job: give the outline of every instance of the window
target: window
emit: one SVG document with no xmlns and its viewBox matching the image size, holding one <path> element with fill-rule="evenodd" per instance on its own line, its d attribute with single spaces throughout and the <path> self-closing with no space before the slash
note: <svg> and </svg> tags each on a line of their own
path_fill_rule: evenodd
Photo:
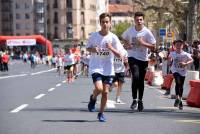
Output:
<svg viewBox="0 0 200 134">
<path fill-rule="evenodd" d="M 81 38 L 84 39 L 85 39 L 85 28 L 83 27 L 81 27 Z"/>
<path fill-rule="evenodd" d="M 84 8 L 85 7 L 84 0 L 81 0 L 81 8 Z"/>
<path fill-rule="evenodd" d="M 81 20 L 82 24 L 85 24 L 85 17 L 84 12 L 81 12 Z"/>
<path fill-rule="evenodd" d="M 58 24 L 58 13 L 56 12 L 54 12 L 54 23 L 57 24 Z"/>
<path fill-rule="evenodd" d="M 16 17 L 16 19 L 21 19 L 20 13 L 19 15 L 17 12 Z"/>
<path fill-rule="evenodd" d="M 115 26 L 116 25 L 116 21 L 114 20 L 112 20 L 112 25 Z"/>
<path fill-rule="evenodd" d="M 96 9 L 96 5 L 90 4 L 90 10 L 95 11 Z"/>
<path fill-rule="evenodd" d="M 54 0 L 53 8 L 54 6 L 54 8 L 58 8 L 58 4 L 57 0 Z"/>
<path fill-rule="evenodd" d="M 29 6 L 26 2 L 25 5 L 25 9 L 29 9 Z"/>
<path fill-rule="evenodd" d="M 72 12 L 67 12 L 67 22 L 68 24 L 72 24 Z"/>
<path fill-rule="evenodd" d="M 54 38 L 58 38 L 58 28 L 56 27 L 54 27 Z"/>
<path fill-rule="evenodd" d="M 21 25 L 17 23 L 16 25 L 16 29 L 21 29 Z"/>
<path fill-rule="evenodd" d="M 31 30 L 31 25 L 29 24 L 25 24 L 25 29 L 29 30 L 30 28 Z"/>
<path fill-rule="evenodd" d="M 30 15 L 27 13 L 25 13 L 25 19 L 30 19 Z"/>
<path fill-rule="evenodd" d="M 16 9 L 19 9 L 20 7 L 19 3 L 16 3 L 15 5 Z"/>
<path fill-rule="evenodd" d="M 71 8 L 72 8 L 72 0 L 67 0 L 66 3 L 66 7 Z"/>
<path fill-rule="evenodd" d="M 71 24 L 69 24 L 66 28 L 67 34 L 67 38 L 73 38 L 73 28 Z"/>
</svg>

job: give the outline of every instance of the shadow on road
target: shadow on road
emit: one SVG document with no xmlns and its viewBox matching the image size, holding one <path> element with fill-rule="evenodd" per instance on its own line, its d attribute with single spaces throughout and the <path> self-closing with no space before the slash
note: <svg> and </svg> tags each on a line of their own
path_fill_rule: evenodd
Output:
<svg viewBox="0 0 200 134">
<path fill-rule="evenodd" d="M 57 122 L 55 123 L 60 122 L 75 122 L 79 123 L 90 122 L 98 122 L 98 120 L 41 120 L 44 122 Z"/>
<path fill-rule="evenodd" d="M 149 116 L 156 116 L 154 117 L 159 116 L 165 118 L 185 118 L 196 119 L 200 119 L 200 114 L 199 112 L 187 111 L 175 109 L 161 109 L 157 108 L 155 109 L 145 109 L 141 112 L 140 112 L 137 110 L 131 110 L 115 109 L 107 109 L 106 112 L 109 113 L 130 113 L 134 115 Z"/>
<path fill-rule="evenodd" d="M 156 108 L 154 109 L 145 109 L 141 112 L 136 111 L 138 110 L 122 109 L 106 109 L 105 112 L 108 113 L 116 113 L 116 114 L 120 113 L 136 115 L 147 116 L 160 116 L 164 118 L 185 118 L 200 119 L 200 113 L 198 112 L 180 110 L 172 109 L 162 109 Z M 52 107 L 50 108 L 32 108 L 22 110 L 24 111 L 31 111 L 29 112 L 37 111 L 42 112 L 40 111 L 49 112 L 83 112 L 89 112 L 87 108 L 70 108 L 56 107 Z M 67 122 L 67 121 L 71 122 L 70 121 L 78 122 L 78 121 L 82 122 L 86 122 L 88 120 L 63 120 Z M 100 109 L 97 109 L 97 113 L 99 110 Z M 46 121 L 48 121 L 47 119 Z"/>
</svg>

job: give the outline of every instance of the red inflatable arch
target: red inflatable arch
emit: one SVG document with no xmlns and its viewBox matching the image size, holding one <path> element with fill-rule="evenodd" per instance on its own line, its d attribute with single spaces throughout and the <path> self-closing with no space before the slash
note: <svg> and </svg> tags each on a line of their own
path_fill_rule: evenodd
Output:
<svg viewBox="0 0 200 134">
<path fill-rule="evenodd" d="M 3 43 L 5 44 L 6 40 L 11 39 L 35 39 L 37 43 L 44 45 L 48 45 L 46 46 L 47 48 L 47 53 L 50 57 L 51 55 L 52 57 L 53 53 L 52 43 L 47 39 L 41 35 L 31 35 L 29 36 L 0 36 L 0 44 Z"/>
</svg>

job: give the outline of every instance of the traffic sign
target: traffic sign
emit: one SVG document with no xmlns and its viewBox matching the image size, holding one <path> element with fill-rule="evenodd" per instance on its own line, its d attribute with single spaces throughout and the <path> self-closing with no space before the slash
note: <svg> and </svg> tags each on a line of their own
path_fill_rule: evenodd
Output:
<svg viewBox="0 0 200 134">
<path fill-rule="evenodd" d="M 162 37 L 166 36 L 166 28 L 160 28 L 159 31 L 159 35 Z"/>
<path fill-rule="evenodd" d="M 172 37 L 173 35 L 173 33 L 172 32 L 168 32 L 167 35 L 167 37 Z"/>
</svg>

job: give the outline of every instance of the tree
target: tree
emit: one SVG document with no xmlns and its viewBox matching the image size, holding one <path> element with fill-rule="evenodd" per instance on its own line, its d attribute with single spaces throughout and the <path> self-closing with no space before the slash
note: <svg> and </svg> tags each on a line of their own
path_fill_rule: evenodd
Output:
<svg viewBox="0 0 200 134">
<path fill-rule="evenodd" d="M 128 27 L 129 27 L 133 24 L 126 22 L 122 22 L 124 23 L 120 23 L 114 26 L 111 31 L 116 34 L 120 39 L 122 34 Z"/>
<path fill-rule="evenodd" d="M 185 4 L 179 0 L 180 1 L 176 0 L 133 0 L 133 3 L 137 4 L 143 9 L 141 10 L 147 11 L 147 14 L 150 10 L 154 10 L 157 14 L 156 18 L 157 17 L 160 23 L 162 18 L 162 17 L 165 12 L 169 12 L 172 15 L 173 19 L 173 24 L 177 27 L 179 35 L 182 38 L 184 38 L 184 35 L 187 34 L 187 39 L 190 44 L 194 38 L 197 38 L 197 34 L 194 33 L 198 33 L 197 30 L 200 29 L 198 26 L 199 14 L 197 14 L 198 12 L 200 1 L 199 3 L 200 0 L 188 0 L 189 4 Z"/>
</svg>

